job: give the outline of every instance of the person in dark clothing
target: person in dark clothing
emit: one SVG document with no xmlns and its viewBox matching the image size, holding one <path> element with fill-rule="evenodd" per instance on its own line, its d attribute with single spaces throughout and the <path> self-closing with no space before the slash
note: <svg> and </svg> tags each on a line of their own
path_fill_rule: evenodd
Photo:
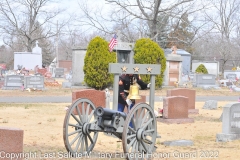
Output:
<svg viewBox="0 0 240 160">
<path fill-rule="evenodd" d="M 142 88 L 140 89 L 146 89 L 150 87 L 150 83 L 148 84 L 147 84 L 141 80 L 141 77 L 137 74 L 124 74 L 119 77 L 119 88 L 118 105 L 118 111 L 119 111 L 123 112 L 125 107 L 126 106 L 130 106 L 130 109 L 134 106 L 135 102 L 134 100 L 131 100 L 126 97 L 130 94 L 129 93 L 130 85 L 133 85 L 134 80 L 135 80 L 137 84 Z"/>
</svg>

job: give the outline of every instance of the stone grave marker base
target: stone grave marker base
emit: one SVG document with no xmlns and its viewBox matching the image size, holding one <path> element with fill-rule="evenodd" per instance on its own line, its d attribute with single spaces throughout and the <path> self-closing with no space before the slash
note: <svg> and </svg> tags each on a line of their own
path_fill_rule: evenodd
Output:
<svg viewBox="0 0 240 160">
<path fill-rule="evenodd" d="M 193 141 L 189 140 L 175 140 L 171 141 L 164 141 L 163 144 L 167 146 L 192 146 L 193 145 Z"/>
<path fill-rule="evenodd" d="M 235 140 L 239 140 L 240 138 L 240 134 L 230 134 L 218 133 L 216 136 L 216 141 L 219 142 L 226 142 Z"/>
<path fill-rule="evenodd" d="M 156 118 L 158 122 L 167 123 L 173 124 L 174 123 L 180 124 L 189 123 L 194 123 L 194 119 L 192 118 L 188 118 L 174 119 L 159 118 Z"/>
<path fill-rule="evenodd" d="M 20 87 L 13 87 L 3 86 L 2 89 L 5 90 L 20 90 L 22 88 Z"/>
<path fill-rule="evenodd" d="M 199 109 L 189 109 L 188 112 L 188 114 L 199 114 Z"/>
</svg>

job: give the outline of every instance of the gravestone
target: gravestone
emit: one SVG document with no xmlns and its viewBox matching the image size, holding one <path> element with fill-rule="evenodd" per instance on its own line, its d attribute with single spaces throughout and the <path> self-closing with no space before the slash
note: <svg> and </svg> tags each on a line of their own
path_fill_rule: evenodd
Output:
<svg viewBox="0 0 240 160">
<path fill-rule="evenodd" d="M 195 103 L 196 95 L 196 91 L 191 89 L 183 88 L 177 88 L 173 89 L 167 90 L 167 97 L 174 96 L 183 96 L 188 98 L 188 113 L 192 113 L 197 114 L 199 113 L 199 110 L 197 109 L 195 109 Z"/>
<path fill-rule="evenodd" d="M 20 75 L 6 75 L 4 81 L 4 87 L 3 85 L 2 89 L 9 90 L 20 89 L 23 85 L 23 81 L 24 77 Z"/>
<path fill-rule="evenodd" d="M 27 88 L 34 88 L 42 90 L 44 89 L 44 76 L 25 76 L 24 79 L 24 86 L 25 90 Z"/>
<path fill-rule="evenodd" d="M 194 144 L 193 141 L 189 140 L 175 140 L 173 141 L 166 141 L 162 143 L 166 146 L 192 146 Z"/>
<path fill-rule="evenodd" d="M 72 83 L 68 81 L 64 81 L 63 83 L 62 81 L 62 88 L 71 88 L 72 87 Z"/>
<path fill-rule="evenodd" d="M 106 97 L 107 99 L 105 92 L 106 91 L 101 91 L 93 89 L 83 89 L 85 90 L 76 91 L 72 92 L 72 102 L 74 103 L 77 99 L 82 98 L 86 98 L 90 100 L 94 105 L 96 108 L 100 106 L 104 108 L 107 106 L 106 101 L 107 103 Z M 81 112 L 81 109 L 82 105 L 79 105 L 79 108 Z M 77 112 L 78 111 L 74 110 L 74 114 L 77 114 Z M 86 104 L 85 107 L 87 107 Z M 90 111 L 91 113 L 91 108 Z"/>
<path fill-rule="evenodd" d="M 236 79 L 237 75 L 235 74 L 227 74 L 226 78 L 232 81 L 236 81 Z"/>
<path fill-rule="evenodd" d="M 224 75 L 224 79 L 228 79 L 228 76 L 231 75 L 236 75 L 236 79 L 237 77 L 239 80 L 240 76 L 240 70 L 224 70 L 223 77 Z"/>
<path fill-rule="evenodd" d="M 213 87 L 217 86 L 216 83 L 216 75 L 212 74 L 195 74 L 194 77 L 193 82 L 193 86 L 196 87 L 202 87 L 206 86 L 204 87 L 209 87 L 209 86 Z"/>
<path fill-rule="evenodd" d="M 225 142 L 240 139 L 240 103 L 229 103 L 223 107 L 222 122 L 222 133 L 218 133 L 216 136 L 216 141 L 219 142 Z"/>
<path fill-rule="evenodd" d="M 98 106 L 105 107 L 106 105 L 105 97 L 106 99 L 105 91 L 101 91 L 93 89 L 83 89 L 85 90 L 73 91 L 72 94 L 72 103 L 79 98 L 86 98 L 92 101 L 95 106 L 96 107 L 100 107 Z"/>
<path fill-rule="evenodd" d="M 55 77 L 63 77 L 64 75 L 64 68 L 55 68 L 54 74 L 55 72 Z"/>
<path fill-rule="evenodd" d="M 206 101 L 203 107 L 203 109 L 211 109 L 209 110 L 217 109 L 217 101 L 215 100 L 209 100 L 207 101 Z"/>
<path fill-rule="evenodd" d="M 10 160 L 11 158 L 4 157 L 4 152 L 5 153 L 14 154 L 22 154 L 23 152 L 23 139 L 24 131 L 20 129 L 16 128 L 0 127 L 0 155 L 1 153 L 0 159 L 3 160 Z M 23 156 L 22 158 L 18 158 L 18 160 L 24 159 Z M 14 160 L 17 159 L 15 156 Z M 6 155 L 8 154 L 5 154 Z"/>
<path fill-rule="evenodd" d="M 179 96 L 171 96 L 169 97 L 165 97 L 163 100 L 163 116 L 162 118 L 158 118 L 157 120 L 164 123 L 192 123 L 194 122 L 193 118 L 188 118 L 188 99 L 187 97 Z"/>
<path fill-rule="evenodd" d="M 38 68 L 37 71 L 37 73 L 41 74 L 42 76 L 46 76 L 45 75 L 47 72 L 47 68 L 41 68 L 43 69 Z"/>
</svg>

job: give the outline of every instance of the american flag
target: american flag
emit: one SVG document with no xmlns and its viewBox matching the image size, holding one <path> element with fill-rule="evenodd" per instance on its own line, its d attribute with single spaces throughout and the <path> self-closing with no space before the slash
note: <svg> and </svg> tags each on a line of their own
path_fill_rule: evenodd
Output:
<svg viewBox="0 0 240 160">
<path fill-rule="evenodd" d="M 109 44 L 109 49 L 111 53 L 114 47 L 117 43 L 117 35 L 115 33 Z"/>
</svg>

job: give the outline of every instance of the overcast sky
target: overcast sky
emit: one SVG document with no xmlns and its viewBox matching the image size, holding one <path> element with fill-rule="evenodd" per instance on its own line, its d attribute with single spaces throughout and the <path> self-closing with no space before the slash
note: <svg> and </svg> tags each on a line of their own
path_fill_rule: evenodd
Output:
<svg viewBox="0 0 240 160">
<path fill-rule="evenodd" d="M 61 3 L 58 3 L 59 8 L 60 7 L 67 8 L 68 12 L 73 12 L 73 11 L 77 12 L 81 11 L 79 9 L 79 3 L 81 4 L 82 1 L 84 3 L 86 1 L 89 5 L 90 6 L 93 8 L 97 8 L 101 6 L 107 7 L 105 0 L 65 0 L 61 0 Z"/>
<path fill-rule="evenodd" d="M 84 15 L 79 5 L 88 3 L 87 4 L 89 9 L 93 11 L 90 13 L 94 14 L 94 12 L 97 12 L 101 10 L 101 14 L 106 15 L 112 10 L 112 6 L 108 4 L 106 4 L 105 0 L 61 0 L 61 3 L 56 3 L 55 2 L 54 7 L 58 7 L 59 9 L 63 8 L 67 10 L 62 14 L 61 15 L 60 20 L 62 16 L 62 19 L 68 18 L 66 17 L 73 14 L 75 14 L 75 17 L 72 16 L 72 18 L 74 18 L 78 17 L 78 19 Z M 82 26 L 78 29 L 81 30 L 83 30 L 85 33 L 85 31 L 89 31 L 89 28 L 91 28 L 94 30 L 91 26 Z M 82 25 L 78 23 L 80 22 L 75 22 L 79 25 Z M 83 20 L 82 18 L 81 20 Z M 85 18 L 84 20 L 86 20 Z"/>
</svg>

